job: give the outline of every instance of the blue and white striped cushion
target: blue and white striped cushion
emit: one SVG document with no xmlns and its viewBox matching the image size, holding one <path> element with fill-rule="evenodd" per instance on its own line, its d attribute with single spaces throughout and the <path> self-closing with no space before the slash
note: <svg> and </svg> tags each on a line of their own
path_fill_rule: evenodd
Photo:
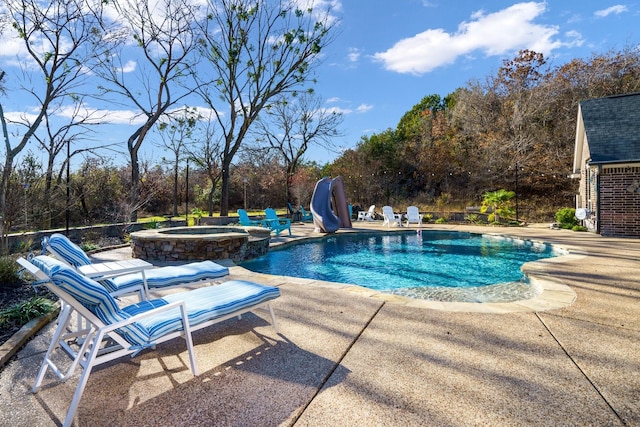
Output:
<svg viewBox="0 0 640 427">
<path fill-rule="evenodd" d="M 72 242 L 65 236 L 59 233 L 55 233 L 45 240 L 45 246 L 57 255 L 61 257 L 66 262 L 76 268 L 80 266 L 91 264 L 91 260 L 81 248 Z"/>
<path fill-rule="evenodd" d="M 40 270 L 50 278 L 51 276 L 61 268 L 68 268 L 67 264 L 63 263 L 63 262 L 49 256 L 44 255 L 40 255 L 32 258 L 30 262 L 40 269 Z"/>
<path fill-rule="evenodd" d="M 170 266 L 150 269 L 145 271 L 148 288 L 158 289 L 201 281 L 212 280 L 229 275 L 229 269 L 212 261 L 203 261 L 177 266 Z M 111 292 L 137 285 L 143 285 L 142 275 L 138 273 L 115 277 L 103 283 L 107 289 Z"/>
<path fill-rule="evenodd" d="M 233 280 L 221 284 L 168 295 L 162 298 L 143 302 L 125 307 L 124 311 L 131 315 L 146 311 L 151 308 L 178 301 L 185 302 L 190 325 L 194 326 L 207 321 L 219 318 L 276 298 L 280 296 L 280 292 L 278 288 L 240 280 Z M 150 334 L 150 339 L 153 340 L 169 332 L 183 329 L 178 310 L 170 310 L 144 319 L 139 322 Z"/>
<path fill-rule="evenodd" d="M 54 284 L 72 296 L 88 310 L 106 324 L 112 324 L 130 318 L 129 314 L 119 308 L 115 300 L 102 285 L 82 275 L 59 261 L 47 256 L 37 256 L 30 261 L 48 275 Z M 146 346 L 150 341 L 150 333 L 141 325 L 135 322 L 117 330 L 131 345 Z"/>
</svg>

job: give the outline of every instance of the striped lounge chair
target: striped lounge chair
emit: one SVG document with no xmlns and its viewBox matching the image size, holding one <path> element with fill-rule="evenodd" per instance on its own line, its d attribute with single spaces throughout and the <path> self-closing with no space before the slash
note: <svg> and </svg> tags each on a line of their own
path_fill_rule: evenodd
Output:
<svg viewBox="0 0 640 427">
<path fill-rule="evenodd" d="M 67 265 L 49 256 L 41 255 L 28 260 L 21 258 L 17 262 L 37 278 L 47 277 L 49 281 L 45 285 L 62 300 L 62 309 L 58 318 L 58 325 L 40 368 L 32 392 L 37 392 L 49 368 L 63 381 L 70 377 L 78 365 L 83 368 L 63 425 L 71 425 L 91 371 L 94 366 L 128 355 L 134 356 L 145 349 L 154 348 L 156 344 L 181 336 L 186 340 L 192 373 L 198 375 L 191 333 L 195 330 L 217 323 L 263 306 L 269 309 L 273 326 L 278 333 L 274 314 L 269 302 L 281 296 L 278 288 L 245 281 L 235 280 L 212 286 L 176 293 L 155 299 L 143 301 L 124 307 L 119 307 L 114 298 L 103 285 L 79 273 Z M 61 359 L 52 354 L 59 348 L 67 352 L 73 360 L 65 373 L 57 364 Z M 89 322 L 85 330 L 71 331 L 70 325 L 71 315 L 75 312 Z"/>
<path fill-rule="evenodd" d="M 206 283 L 219 279 L 229 274 L 229 269 L 214 262 L 208 260 L 176 266 L 169 266 L 150 269 L 145 271 L 146 284 L 141 274 L 137 273 L 126 274 L 106 279 L 100 281 L 110 293 L 118 295 L 126 293 L 128 289 L 134 290 L 143 287 L 146 296 L 150 290 L 163 289 L 178 286 L 187 286 Z M 58 259 L 76 269 L 82 266 L 92 264 L 91 260 L 83 250 L 62 234 L 55 233 L 42 239 L 42 248 L 53 255 Z"/>
</svg>

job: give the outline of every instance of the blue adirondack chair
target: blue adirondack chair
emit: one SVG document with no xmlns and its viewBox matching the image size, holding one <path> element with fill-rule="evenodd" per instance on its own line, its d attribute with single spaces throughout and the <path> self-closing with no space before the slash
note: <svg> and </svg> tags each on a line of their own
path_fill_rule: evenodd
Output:
<svg viewBox="0 0 640 427">
<path fill-rule="evenodd" d="M 288 230 L 290 237 L 292 235 L 291 230 L 291 223 L 290 219 L 286 218 L 279 218 L 275 210 L 271 208 L 267 208 L 265 211 L 265 217 L 262 221 L 263 226 L 268 228 L 278 236 L 282 230 Z"/>
<path fill-rule="evenodd" d="M 246 210 L 242 209 L 238 209 L 237 211 L 239 218 L 240 225 L 245 226 L 261 226 L 263 222 L 256 220 L 252 220 L 250 219 Z"/>
<path fill-rule="evenodd" d="M 313 219 L 313 214 L 310 212 L 305 210 L 303 206 L 301 205 L 300 204 L 299 211 L 301 214 L 301 221 L 312 221 Z"/>
</svg>

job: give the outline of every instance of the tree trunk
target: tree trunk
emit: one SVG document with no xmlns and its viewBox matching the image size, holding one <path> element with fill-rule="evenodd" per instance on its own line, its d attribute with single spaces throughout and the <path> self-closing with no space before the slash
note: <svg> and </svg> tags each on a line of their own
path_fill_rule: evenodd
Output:
<svg viewBox="0 0 640 427">
<path fill-rule="evenodd" d="M 222 167 L 222 172 L 221 176 L 222 182 L 221 194 L 220 211 L 220 216 L 228 216 L 229 210 L 229 198 L 230 174 L 229 167 L 231 162 L 226 160 L 225 158 Z"/>
<path fill-rule="evenodd" d="M 140 175 L 138 158 L 137 154 L 137 150 L 130 151 L 131 161 L 131 183 L 130 206 L 130 222 L 136 222 L 137 218 L 139 198 L 139 179 Z"/>
</svg>

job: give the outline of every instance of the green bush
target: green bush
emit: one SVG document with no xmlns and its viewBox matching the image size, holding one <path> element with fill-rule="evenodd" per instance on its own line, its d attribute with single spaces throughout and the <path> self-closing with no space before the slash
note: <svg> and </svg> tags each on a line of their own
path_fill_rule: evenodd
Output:
<svg viewBox="0 0 640 427">
<path fill-rule="evenodd" d="M 23 325 L 31 320 L 44 315 L 54 310 L 56 304 L 49 299 L 42 297 L 35 296 L 27 301 L 15 305 L 7 309 L 0 311 L 0 324 L 12 324 Z"/>
<path fill-rule="evenodd" d="M 567 229 L 572 229 L 574 226 L 579 225 L 579 221 L 575 216 L 575 208 L 562 208 L 556 212 L 555 217 L 557 223 L 559 224 L 560 228 Z"/>
<path fill-rule="evenodd" d="M 484 223 L 484 222 L 481 216 L 477 214 L 469 214 L 464 218 L 471 223 L 476 224 L 480 224 Z"/>
<path fill-rule="evenodd" d="M 4 256 L 0 258 L 0 287 L 11 287 L 22 284 L 22 280 L 20 278 L 18 274 L 19 267 L 15 260 L 10 257 Z"/>
<path fill-rule="evenodd" d="M 581 232 L 588 231 L 588 228 L 580 225 L 576 225 L 571 228 L 574 231 Z"/>
<path fill-rule="evenodd" d="M 433 215 L 431 214 L 424 214 L 423 218 L 423 222 L 429 223 L 427 222 L 429 222 L 433 219 Z"/>
<path fill-rule="evenodd" d="M 440 217 L 436 219 L 435 222 L 437 224 L 447 223 L 447 219 L 443 217 Z"/>
<path fill-rule="evenodd" d="M 83 251 L 87 252 L 95 250 L 99 248 L 99 245 L 95 243 L 91 242 L 82 242 L 80 245 Z"/>
<path fill-rule="evenodd" d="M 159 229 L 160 227 L 160 221 L 156 220 L 153 220 L 146 222 L 143 227 L 145 229 Z"/>
</svg>

